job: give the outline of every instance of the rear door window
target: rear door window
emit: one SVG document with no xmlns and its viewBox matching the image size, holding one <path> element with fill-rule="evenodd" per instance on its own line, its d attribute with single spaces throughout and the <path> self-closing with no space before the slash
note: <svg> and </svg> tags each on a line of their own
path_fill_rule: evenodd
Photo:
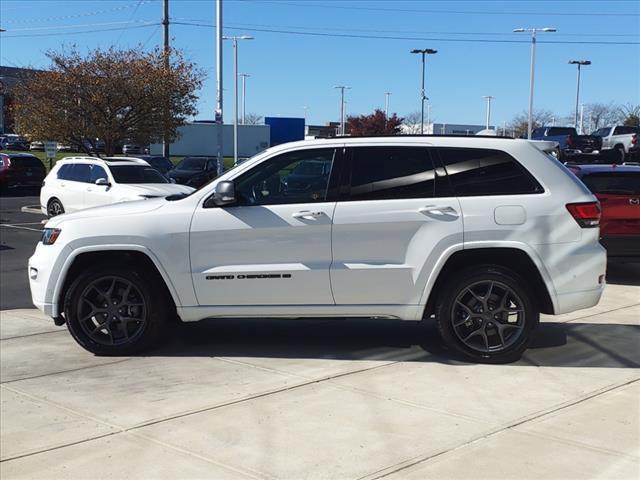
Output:
<svg viewBox="0 0 640 480">
<path fill-rule="evenodd" d="M 349 192 L 349 200 L 371 200 L 394 199 L 427 198 L 434 197 L 436 189 L 436 173 L 432 159 L 428 149 L 423 147 L 407 147 L 381 146 L 379 147 L 354 147 L 349 150 L 351 155 L 351 178 Z"/>
<path fill-rule="evenodd" d="M 636 127 L 624 126 L 616 126 L 613 135 L 618 135 L 635 134 L 639 133 L 640 129 L 640 128 Z"/>
<path fill-rule="evenodd" d="M 68 178 L 68 180 L 88 183 L 90 180 L 90 164 L 83 164 L 79 163 L 77 164 L 72 164 L 71 167 Z"/>
<path fill-rule="evenodd" d="M 544 190 L 531 174 L 512 157 L 504 151 L 487 149 L 457 148 L 440 147 L 434 149 L 438 153 L 457 196 L 477 196 L 500 195 L 529 194 L 542 193 Z"/>
</svg>

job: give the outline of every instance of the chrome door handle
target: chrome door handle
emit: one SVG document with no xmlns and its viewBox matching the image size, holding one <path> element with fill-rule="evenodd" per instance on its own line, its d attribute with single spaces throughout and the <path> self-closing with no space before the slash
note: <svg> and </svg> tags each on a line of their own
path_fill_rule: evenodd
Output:
<svg viewBox="0 0 640 480">
<path fill-rule="evenodd" d="M 421 213 L 436 215 L 457 215 L 457 211 L 453 207 L 447 206 L 441 207 L 433 205 L 428 205 L 417 209 Z"/>
<path fill-rule="evenodd" d="M 315 219 L 323 215 L 323 212 L 319 211 L 314 212 L 310 211 L 300 211 L 293 214 L 292 215 L 293 218 L 300 219 Z"/>
</svg>

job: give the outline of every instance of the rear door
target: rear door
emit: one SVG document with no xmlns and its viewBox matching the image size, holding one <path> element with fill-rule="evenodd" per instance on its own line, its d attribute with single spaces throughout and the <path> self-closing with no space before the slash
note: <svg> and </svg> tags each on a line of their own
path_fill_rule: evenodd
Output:
<svg viewBox="0 0 640 480">
<path fill-rule="evenodd" d="M 65 174 L 66 179 L 60 182 L 59 187 L 60 187 L 58 197 L 62 202 L 66 212 L 73 212 L 85 208 L 85 191 L 90 179 L 90 165 L 85 163 L 73 163 L 68 173 Z"/>
<path fill-rule="evenodd" d="M 331 284 L 336 304 L 349 305 L 418 305 L 428 277 L 435 262 L 444 250 L 456 244 L 462 244 L 463 228 L 459 201 L 450 194 L 444 171 L 434 164 L 429 148 L 389 145 L 354 147 L 346 149 L 347 169 L 334 217 L 333 236 L 333 261 L 331 269 Z"/>
</svg>

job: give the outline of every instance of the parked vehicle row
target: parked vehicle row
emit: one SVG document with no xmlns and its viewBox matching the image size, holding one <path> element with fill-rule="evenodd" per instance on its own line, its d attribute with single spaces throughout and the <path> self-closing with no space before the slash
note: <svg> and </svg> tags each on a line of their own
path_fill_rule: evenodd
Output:
<svg viewBox="0 0 640 480">
<path fill-rule="evenodd" d="M 590 155 L 595 156 L 599 154 L 602 148 L 602 140 L 599 136 L 591 135 L 579 135 L 574 127 L 563 127 L 547 126 L 534 129 L 532 133 L 532 139 L 537 140 L 556 141 L 560 147 L 557 153 L 558 159 L 562 161 L 570 161 L 573 156 L 580 155 Z"/>
<path fill-rule="evenodd" d="M 548 157 L 532 141 L 473 137 L 394 137 L 382 138 L 343 138 L 289 143 L 268 149 L 192 193 L 118 204 L 51 218 L 28 266 L 33 303 L 58 324 L 66 323 L 76 342 L 95 354 L 132 354 L 155 344 L 165 324 L 176 316 L 187 322 L 213 317 L 382 317 L 416 321 L 433 317 L 448 348 L 475 361 L 507 362 L 521 356 L 542 313 L 560 314 L 597 305 L 604 288 L 606 252 L 598 242 L 600 214 L 598 199 L 562 164 Z"/>
</svg>

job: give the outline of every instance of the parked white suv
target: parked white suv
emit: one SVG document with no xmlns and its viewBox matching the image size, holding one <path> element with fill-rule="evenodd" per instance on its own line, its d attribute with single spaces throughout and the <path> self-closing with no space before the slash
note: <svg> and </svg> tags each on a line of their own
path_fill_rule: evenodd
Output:
<svg viewBox="0 0 640 480">
<path fill-rule="evenodd" d="M 194 189 L 190 187 L 173 184 L 142 159 L 123 157 L 100 158 L 96 157 L 68 157 L 59 161 L 46 177 L 41 189 L 40 198 L 42 212 L 50 217 L 87 208 L 128 201 L 191 193 Z"/>
<path fill-rule="evenodd" d="M 50 219 L 28 267 L 33 303 L 60 324 L 65 323 L 79 344 L 98 355 L 130 354 L 155 344 L 165 322 L 177 319 L 187 322 L 213 317 L 377 317 L 419 321 L 434 316 L 447 347 L 473 360 L 503 362 L 520 357 L 542 313 L 560 314 L 597 305 L 604 288 L 606 254 L 598 242 L 600 209 L 596 199 L 584 185 L 561 164 L 527 141 L 501 138 L 398 136 L 383 138 L 341 138 L 290 143 L 268 149 L 189 195 L 124 203 Z"/>
</svg>

